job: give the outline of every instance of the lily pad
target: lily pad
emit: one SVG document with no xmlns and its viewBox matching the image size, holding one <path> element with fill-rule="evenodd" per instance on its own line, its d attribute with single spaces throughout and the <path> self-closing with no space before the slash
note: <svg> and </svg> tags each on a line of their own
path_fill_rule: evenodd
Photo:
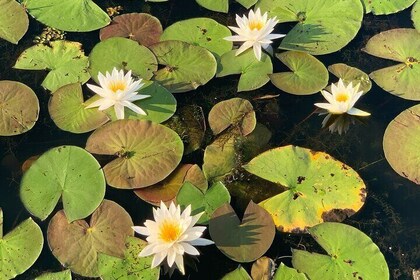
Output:
<svg viewBox="0 0 420 280">
<path fill-rule="evenodd" d="M 106 114 L 96 108 L 86 108 L 87 105 L 84 101 L 81 84 L 77 83 L 66 85 L 60 88 L 52 95 L 48 104 L 48 110 L 53 121 L 60 129 L 74 133 L 83 133 L 91 131 L 99 127 L 110 120 L 109 119 Z"/>
<path fill-rule="evenodd" d="M 54 209 L 60 198 L 62 198 L 64 211 L 70 222 L 75 220 L 84 218 L 91 214 L 99 205 L 103 199 L 105 194 L 105 182 L 104 175 L 100 166 L 94 157 L 83 149 L 75 146 L 59 146 L 46 152 L 37 159 L 24 174 L 20 186 L 20 196 L 25 207 L 30 213 L 44 221 Z"/>
<path fill-rule="evenodd" d="M 142 45 L 147 47 L 156 43 L 159 42 L 159 39 L 163 31 L 162 26 L 159 20 L 155 17 L 149 14 L 145 13 L 131 13 L 129 14 L 125 14 L 114 17 L 110 25 L 105 27 L 100 30 L 100 40 L 102 41 L 112 37 L 122 37 L 130 39 L 136 41 Z"/>
<path fill-rule="evenodd" d="M 129 236 L 126 240 L 124 255 L 124 259 L 100 253 L 98 255 L 98 270 L 102 280 L 114 280 L 118 279 L 131 280 L 136 280 L 140 279 L 147 280 L 159 279 L 160 271 L 160 267 L 151 268 L 153 256 L 145 257 L 138 257 L 139 253 L 147 246 L 147 242 L 137 238 Z"/>
<path fill-rule="evenodd" d="M 403 10 L 411 6 L 416 0 L 395 0 L 391 1 L 375 0 L 362 0 L 362 2 L 365 8 L 365 12 L 368 13 L 372 12 L 375 15 L 386 15 L 398 12 Z"/>
<path fill-rule="evenodd" d="M 292 71 L 290 72 L 273 73 L 270 77 L 271 82 L 279 89 L 288 93 L 299 95 L 308 95 L 316 93 L 327 86 L 328 82 L 328 72 L 324 64 L 311 55 L 303 52 L 291 51 L 276 54 L 276 57 Z"/>
<path fill-rule="evenodd" d="M 85 32 L 95 30 L 108 25 L 111 21 L 108 15 L 98 6 L 91 0 L 23 0 L 23 3 L 29 14 L 30 14 L 36 19 L 46 25 L 52 27 L 65 31 L 80 32 Z"/>
<path fill-rule="evenodd" d="M 217 66 L 216 60 L 212 53 L 206 49 L 201 47 L 192 45 L 181 41 L 163 41 L 150 47 L 152 51 L 155 55 L 160 65 L 166 66 L 154 72 L 155 76 L 152 78 L 173 93 L 180 92 L 184 92 L 193 90 L 206 83 L 213 78 L 216 72 Z"/>
<path fill-rule="evenodd" d="M 339 63 L 328 66 L 328 71 L 338 78 L 340 78 L 347 84 L 352 83 L 354 87 L 358 84 L 360 84 L 359 90 L 364 92 L 364 94 L 370 90 L 372 85 L 371 81 L 368 75 L 359 69 L 354 67 L 352 67 L 342 63 Z"/>
<path fill-rule="evenodd" d="M 205 175 L 208 181 L 213 182 L 219 181 L 223 181 L 225 177 L 231 175 L 234 171 L 236 167 L 240 166 L 236 151 L 237 144 L 235 135 L 230 135 L 222 137 L 218 137 L 214 142 L 207 146 L 204 153 L 203 164 L 202 168 Z"/>
<path fill-rule="evenodd" d="M 0 11 L 8 11 L 0 14 L 0 26 L 2 27 L 0 30 L 0 38 L 4 39 L 12 43 L 17 44 L 20 39 L 24 36 L 28 29 L 29 23 L 28 17 L 24 7 L 21 6 L 17 1 L 13 0 L 0 0 Z"/>
<path fill-rule="evenodd" d="M 287 266 L 282 263 L 281 263 L 273 277 L 273 280 L 306 280 L 308 279 L 305 275 L 304 273 L 299 273 L 296 269 L 287 267 Z"/>
<path fill-rule="evenodd" d="M 26 49 L 18 58 L 14 67 L 15 69 L 32 70 L 45 70 L 50 71 L 42 83 L 43 87 L 53 92 L 62 86 L 65 85 L 78 82 L 82 84 L 89 80 L 90 76 L 87 70 L 89 62 L 82 49 L 82 45 L 78 42 L 64 41 L 60 40 L 50 42 L 50 45 L 39 44 Z"/>
<path fill-rule="evenodd" d="M 383 89 L 399 97 L 406 99 L 420 101 L 420 34 L 417 30 L 400 28 L 401 29 L 394 29 L 382 32 L 372 37 L 368 42 L 366 46 L 363 50 L 369 54 L 379 57 L 401 62 L 400 64 L 374 71 L 369 76 Z"/>
<path fill-rule="evenodd" d="M 125 118 L 128 119 L 149 120 L 156 123 L 160 123 L 165 121 L 172 117 L 176 110 L 177 106 L 177 102 L 175 98 L 167 89 L 160 85 L 156 82 L 150 81 L 144 81 L 144 85 L 138 92 L 139 94 L 150 95 L 148 98 L 133 102 L 145 111 L 147 115 L 138 114 L 133 111 L 129 109 L 125 109 Z M 114 108 L 112 106 L 110 109 L 105 111 L 105 112 L 113 121 L 117 120 Z"/>
<path fill-rule="evenodd" d="M 70 280 L 72 279 L 71 272 L 70 270 L 64 270 L 64 271 L 52 273 L 45 273 L 34 279 L 37 280 Z"/>
<path fill-rule="evenodd" d="M 91 134 L 87 141 L 86 149 L 92 153 L 97 154 L 118 156 L 103 167 L 107 182 L 111 187 L 127 189 L 141 188 L 153 185 L 164 179 L 178 166 L 183 154 L 183 145 L 182 141 L 176 132 L 162 125 L 148 121 L 138 120 L 120 120 L 104 125 Z"/>
<path fill-rule="evenodd" d="M 42 232 L 39 226 L 30 218 L 27 219 L 10 232 L 3 237 L 3 213 L 0 207 L 0 250 L 1 254 L 0 263 L 0 279 L 12 279 L 24 272 L 33 265 L 41 253 L 44 241 Z"/>
<path fill-rule="evenodd" d="M 312 0 L 285 0 L 281 1 L 265 0 L 260 0 L 255 7 L 268 12 L 270 17 L 276 16 L 279 22 L 297 22 L 294 28 L 283 38 L 279 47 L 281 49 L 302 51 L 307 52 L 313 55 L 321 55 L 335 52 L 341 49 L 349 43 L 356 35 L 360 29 L 364 13 L 363 6 L 360 0 L 343 0 L 339 1 L 333 0 L 316 1 Z"/>
<path fill-rule="evenodd" d="M 383 147 L 386 159 L 394 170 L 400 175 L 410 180 L 419 185 L 420 185 L 420 159 L 419 155 L 420 147 L 420 104 L 412 107 L 404 111 L 395 118 L 388 126 L 385 132 L 383 142 Z"/>
<path fill-rule="evenodd" d="M 231 272 L 230 272 L 224 276 L 223 276 L 222 280 L 252 280 L 252 279 L 247 272 L 243 267 L 239 266 L 238 268 Z"/>
<path fill-rule="evenodd" d="M 238 56 L 235 56 L 236 50 L 232 50 L 222 55 L 217 75 L 217 77 L 223 77 L 228 75 L 239 74 L 241 75 L 239 79 L 238 88 L 238 92 L 254 90 L 259 88 L 266 84 L 270 80 L 268 75 L 273 73 L 273 66 L 270 57 L 263 52 L 260 61 L 258 61 L 251 48 Z"/>
<path fill-rule="evenodd" d="M 215 210 L 221 206 L 226 203 L 230 203 L 231 198 L 229 192 L 226 188 L 223 183 L 219 182 L 215 183 L 208 190 L 204 191 L 200 189 L 193 184 L 189 182 L 185 182 L 180 189 L 176 197 L 177 204 L 181 205 L 182 207 L 186 207 L 191 204 L 192 215 L 195 215 L 199 213 L 204 212 L 200 218 L 197 223 L 202 224 L 208 224 Z"/>
<path fill-rule="evenodd" d="M 37 97 L 33 90 L 24 84 L 13 81 L 0 81 L 0 136 L 11 136 L 24 133 L 30 130 L 35 124 L 38 119 L 39 109 L 39 102 Z"/>
<path fill-rule="evenodd" d="M 227 13 L 229 9 L 229 0 L 196 0 L 197 3 L 201 6 L 205 8 L 213 11 Z M 243 6 L 248 9 L 252 6 L 258 1 L 256 0 L 236 0 L 236 2 L 237 2 Z"/>
<path fill-rule="evenodd" d="M 256 123 L 256 119 L 255 112 L 252 105 L 248 100 L 240 98 L 233 98 L 228 100 L 222 101 L 216 104 L 211 110 L 208 118 L 210 127 L 215 135 L 217 135 L 229 128 L 233 128 L 233 129 L 238 131 L 240 135 L 245 136 L 249 134 L 255 129 Z"/>
<path fill-rule="evenodd" d="M 420 31 L 420 3 L 418 0 L 414 5 L 412 9 L 411 16 L 411 18 L 413 22 L 415 28 L 419 31 Z"/>
<path fill-rule="evenodd" d="M 67 219 L 64 211 L 60 211 L 55 214 L 48 225 L 47 237 L 49 246 L 53 254 L 60 262 L 64 266 L 70 268 L 72 272 L 87 277 L 99 277 L 97 257 L 100 252 L 115 257 L 124 257 L 125 245 L 126 236 L 132 236 L 133 232 L 132 228 L 133 224 L 130 216 L 121 206 L 112 201 L 104 200 L 100 206 L 93 213 L 89 224 L 84 220 L 78 220 L 71 222 Z"/>
<path fill-rule="evenodd" d="M 275 268 L 276 264 L 275 263 L 271 258 L 264 256 L 255 261 L 253 264 L 251 269 L 251 273 L 252 279 L 257 280 L 271 280 L 274 273 Z"/>
<path fill-rule="evenodd" d="M 100 71 L 103 75 L 107 72 L 111 73 L 114 67 L 120 70 L 122 69 L 127 71 L 131 70 L 133 75 L 143 79 L 148 80 L 153 76 L 153 72 L 157 70 L 157 60 L 151 51 L 147 48 L 130 39 L 116 37 L 110 38 L 99 43 L 93 48 L 89 56 L 90 65 L 89 67 L 89 71 L 93 79 L 98 83 L 98 74 Z"/>
<path fill-rule="evenodd" d="M 232 50 L 233 42 L 222 39 L 231 35 L 230 30 L 225 26 L 210 18 L 193 18 L 174 23 L 165 29 L 161 37 L 161 41 L 177 40 L 186 42 L 196 46 L 200 46 L 205 48 L 214 54 L 217 59 L 225 53 Z"/>
<path fill-rule="evenodd" d="M 225 204 L 216 210 L 213 214 L 209 224 L 209 231 L 212 239 L 215 243 L 218 249 L 224 254 L 231 259 L 238 262 L 251 262 L 259 258 L 268 250 L 272 243 L 275 235 L 275 228 L 273 220 L 268 212 L 250 200 L 244 214 L 241 222 L 230 204 Z"/>
<path fill-rule="evenodd" d="M 389 273 L 387 264 L 384 257 L 377 246 L 367 235 L 355 228 L 348 225 L 337 223 L 324 223 L 309 229 L 309 233 L 313 236 L 317 243 L 325 250 L 328 255 L 313 253 L 301 250 L 293 250 L 293 254 L 292 263 L 295 268 L 307 275 L 309 279 L 323 279 L 327 280 L 344 279 L 370 279 L 385 280 L 389 279 Z"/>
<path fill-rule="evenodd" d="M 303 148 L 290 145 L 273 149 L 260 154 L 242 167 L 247 171 L 264 179 L 279 185 L 279 191 L 286 190 L 258 204 L 270 213 L 279 231 L 288 232 L 305 232 L 308 228 L 320 223 L 330 221 L 341 221 L 357 212 L 363 206 L 366 196 L 366 187 L 359 175 L 347 165 L 336 160 L 326 153 L 318 152 Z"/>
</svg>

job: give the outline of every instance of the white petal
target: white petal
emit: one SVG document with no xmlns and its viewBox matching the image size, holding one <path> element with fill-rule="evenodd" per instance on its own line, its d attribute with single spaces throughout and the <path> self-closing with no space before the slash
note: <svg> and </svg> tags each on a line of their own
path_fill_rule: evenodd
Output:
<svg viewBox="0 0 420 280">
<path fill-rule="evenodd" d="M 254 44 L 253 47 L 254 53 L 258 61 L 262 60 L 261 59 L 261 45 L 259 44 Z"/>
<path fill-rule="evenodd" d="M 86 105 L 86 109 L 91 108 L 98 107 L 102 105 L 104 99 L 102 98 L 93 102 L 87 106 Z"/>
<path fill-rule="evenodd" d="M 127 107 L 138 114 L 145 115 L 147 115 L 147 113 L 142 109 L 138 106 L 128 101 L 123 101 L 122 104 L 123 105 L 126 107 Z"/>
<path fill-rule="evenodd" d="M 331 104 L 332 104 L 336 103 L 334 98 L 332 94 L 327 91 L 323 90 L 321 90 L 321 93 L 326 100 Z"/>
<path fill-rule="evenodd" d="M 105 110 L 114 105 L 115 103 L 115 101 L 113 100 L 104 98 L 103 100 L 102 98 L 102 104 L 99 106 L 98 110 Z"/>
<path fill-rule="evenodd" d="M 248 49 L 253 45 L 253 42 L 249 41 L 247 41 L 243 43 L 240 48 L 236 51 L 235 56 L 237 56 Z"/>
<path fill-rule="evenodd" d="M 155 254 L 153 259 L 152 262 L 151 268 L 158 267 L 156 266 L 160 265 L 166 256 L 166 254 L 162 253 L 158 253 L 160 254 Z"/>
<path fill-rule="evenodd" d="M 132 226 L 132 229 L 139 234 L 144 235 L 150 235 L 149 229 L 147 227 L 139 226 Z"/>
<path fill-rule="evenodd" d="M 183 256 L 181 255 L 176 255 L 175 261 L 176 265 L 183 276 L 184 274 L 185 276 L 184 264 L 183 260 Z"/>
<path fill-rule="evenodd" d="M 214 242 L 210 240 L 203 238 L 199 238 L 189 242 L 191 245 L 196 246 L 205 246 L 214 244 Z"/>
<path fill-rule="evenodd" d="M 107 91 L 106 91 L 101 87 L 96 86 L 91 84 L 86 84 L 88 88 L 94 92 L 102 97 L 108 97 Z"/>
<path fill-rule="evenodd" d="M 186 253 L 190 255 L 200 255 L 200 252 L 193 246 L 186 242 L 185 242 L 183 243 L 182 244 L 182 245 Z"/>
<path fill-rule="evenodd" d="M 124 119 L 124 106 L 120 105 L 122 104 L 117 103 L 114 105 L 114 109 L 117 119 Z"/>
<path fill-rule="evenodd" d="M 148 245 L 144 248 L 143 249 L 139 254 L 138 256 L 140 257 L 144 257 L 149 256 L 155 253 L 153 253 L 153 252 L 155 245 L 153 244 L 149 245 Z"/>
<path fill-rule="evenodd" d="M 175 250 L 171 249 L 168 251 L 167 258 L 167 262 L 169 267 L 172 267 L 175 261 L 176 255 Z"/>
<path fill-rule="evenodd" d="M 341 110 L 332 104 L 326 103 L 315 103 L 314 105 L 320 108 L 324 109 L 333 114 L 341 114 L 345 112 L 345 111 Z"/>
<path fill-rule="evenodd" d="M 362 116 L 369 116 L 370 114 L 370 113 L 363 111 L 359 109 L 352 107 L 354 108 L 352 108 L 347 112 L 349 115 Z"/>
</svg>

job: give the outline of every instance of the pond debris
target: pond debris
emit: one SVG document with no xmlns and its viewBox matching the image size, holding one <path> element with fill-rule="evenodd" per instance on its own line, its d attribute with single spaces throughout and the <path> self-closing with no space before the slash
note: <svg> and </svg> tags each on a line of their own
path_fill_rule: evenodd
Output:
<svg viewBox="0 0 420 280">
<path fill-rule="evenodd" d="M 33 42 L 37 44 L 42 44 L 47 45 L 52 41 L 61 40 L 65 40 L 66 38 L 66 34 L 64 31 L 51 27 L 45 27 L 42 32 L 39 36 L 35 36 Z"/>
</svg>

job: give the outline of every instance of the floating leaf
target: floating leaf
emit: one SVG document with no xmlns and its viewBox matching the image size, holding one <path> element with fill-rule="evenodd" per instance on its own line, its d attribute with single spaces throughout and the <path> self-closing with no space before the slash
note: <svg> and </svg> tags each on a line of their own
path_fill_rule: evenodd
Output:
<svg viewBox="0 0 420 280">
<path fill-rule="evenodd" d="M 26 13 L 25 8 L 20 5 L 17 1 L 13 0 L 0 0 L 0 10 L 8 12 L 0 13 L 0 27 L 1 25 L 0 34 L 0 38 L 4 39 L 12 43 L 17 44 L 20 39 L 24 36 L 28 29 L 29 23 L 28 17 Z"/>
<path fill-rule="evenodd" d="M 366 46 L 363 50 L 368 53 L 375 56 L 388 59 L 402 63 L 389 67 L 374 71 L 369 76 L 381 87 L 392 94 L 405 99 L 420 101 L 420 34 L 417 30 L 400 28 L 401 29 L 394 29 L 382 32 L 370 38 Z"/>
<path fill-rule="evenodd" d="M 197 3 L 201 6 L 207 9 L 218 12 L 222 12 L 227 13 L 229 8 L 229 0 L 196 0 Z M 237 2 L 243 6 L 248 9 L 252 6 L 258 1 L 256 0 L 236 0 L 236 2 Z"/>
<path fill-rule="evenodd" d="M 221 206 L 226 203 L 230 203 L 231 198 L 229 192 L 226 188 L 223 183 L 219 182 L 215 183 L 208 190 L 204 191 L 195 186 L 191 182 L 187 182 L 182 185 L 176 197 L 177 204 L 181 205 L 182 207 L 186 207 L 191 204 L 192 211 L 192 215 L 195 215 L 204 212 L 200 218 L 197 223 L 202 224 L 208 224 L 211 217 L 215 210 Z"/>
<path fill-rule="evenodd" d="M 301 250 L 293 250 L 293 256 L 292 261 L 293 267 L 306 274 L 309 279 L 322 279 L 326 280 L 345 279 L 370 279 L 385 280 L 389 279 L 389 273 L 387 264 L 384 257 L 378 248 L 366 234 L 348 225 L 337 223 L 324 223 L 309 229 L 309 233 L 313 236 L 317 243 L 326 251 L 328 255 L 313 253 Z"/>
<path fill-rule="evenodd" d="M 215 243 L 219 250 L 232 260 L 239 262 L 251 262 L 261 257 L 268 249 L 271 245 L 275 235 L 275 229 L 273 221 L 269 213 L 259 206 L 251 201 L 245 211 L 241 222 L 232 207 L 228 204 L 223 205 L 214 212 L 209 225 L 209 231 L 212 239 Z"/>
<path fill-rule="evenodd" d="M 163 41 L 150 47 L 152 51 L 155 55 L 160 65 L 166 66 L 154 72 L 155 76 L 152 78 L 172 92 L 184 92 L 196 89 L 200 86 L 206 84 L 216 73 L 217 64 L 215 59 L 211 52 L 202 47 L 196 46 L 180 41 Z"/>
<path fill-rule="evenodd" d="M 80 32 L 85 32 L 95 30 L 108 25 L 111 21 L 108 15 L 98 6 L 91 0 L 23 0 L 23 3 L 29 14 L 30 14 L 36 19 L 46 25 L 52 27 L 65 31 Z"/>
<path fill-rule="evenodd" d="M 189 182 L 204 192 L 207 191 L 208 187 L 208 182 L 203 172 L 197 164 L 194 164 L 188 171 L 185 177 L 185 182 Z"/>
<path fill-rule="evenodd" d="M 271 258 L 264 256 L 254 262 L 251 269 L 251 273 L 252 279 L 257 280 L 271 280 L 273 274 L 275 269 L 275 263 Z"/>
<path fill-rule="evenodd" d="M 299 273 L 296 269 L 287 267 L 287 266 L 282 263 L 281 263 L 275 274 L 273 278 L 273 280 L 306 280 L 308 279 L 305 275 L 304 273 Z"/>
<path fill-rule="evenodd" d="M 37 97 L 33 90 L 24 84 L 13 81 L 0 81 L 0 136 L 11 136 L 21 134 L 30 130 L 38 119 L 39 109 L 39 102 Z"/>
<path fill-rule="evenodd" d="M 131 280 L 146 279 L 148 280 L 159 279 L 160 267 L 151 268 L 153 256 L 145 257 L 138 257 L 139 253 L 147 246 L 147 242 L 137 238 L 129 236 L 126 240 L 124 255 L 123 259 L 100 253 L 98 255 L 98 270 L 102 280 L 114 280 L 118 279 Z"/>
<path fill-rule="evenodd" d="M 252 280 L 252 279 L 247 272 L 243 267 L 239 266 L 238 268 L 231 272 L 230 272 L 223 277 L 222 280 Z"/>
<path fill-rule="evenodd" d="M 78 220 L 70 222 L 65 215 L 64 211 L 60 211 L 55 214 L 48 225 L 47 235 L 49 246 L 53 254 L 60 262 L 64 266 L 70 268 L 72 272 L 87 277 L 99 277 L 97 257 L 100 252 L 111 256 L 123 258 L 125 249 L 125 241 L 127 236 L 132 236 L 133 232 L 132 228 L 133 224 L 130 216 L 123 208 L 113 201 L 104 200 L 100 206 L 93 213 L 89 224 L 84 220 Z"/>
<path fill-rule="evenodd" d="M 237 0 L 235 1 L 239 3 L 247 9 L 249 9 L 254 5 L 256 4 L 258 0 Z"/>
<path fill-rule="evenodd" d="M 46 152 L 38 158 L 24 174 L 21 183 L 20 192 L 20 196 L 25 207 L 30 213 L 44 221 L 54 209 L 60 198 L 62 198 L 64 211 L 70 222 L 75 220 L 84 218 L 91 214 L 98 206 L 104 198 L 105 192 L 105 182 L 104 175 L 100 166 L 94 157 L 83 149 L 75 146 L 61 146 L 52 149 Z"/>
<path fill-rule="evenodd" d="M 78 42 L 64 41 L 60 40 L 50 42 L 50 45 L 39 44 L 26 49 L 18 58 L 14 67 L 15 69 L 34 70 L 49 70 L 48 74 L 42 83 L 43 87 L 53 92 L 62 86 L 65 85 L 78 82 L 82 84 L 89 80 L 90 76 L 87 70 L 89 62 L 82 49 L 82 45 Z"/>
<path fill-rule="evenodd" d="M 359 90 L 364 92 L 362 93 L 364 93 L 368 92 L 371 88 L 372 84 L 367 74 L 357 68 L 349 66 L 345 64 L 341 63 L 339 63 L 328 66 L 328 71 L 329 71 L 338 78 L 340 78 L 347 84 L 351 82 L 354 86 L 358 84 L 360 84 Z"/>
<path fill-rule="evenodd" d="M 91 131 L 99 127 L 110 120 L 106 115 L 106 114 L 96 108 L 88 109 L 86 107 L 87 105 L 84 101 L 81 84 L 77 83 L 66 85 L 60 88 L 52 95 L 48 104 L 48 109 L 51 117 L 54 122 L 60 129 L 74 133 L 83 133 Z"/>
<path fill-rule="evenodd" d="M 161 41 L 176 40 L 182 41 L 205 48 L 214 54 L 217 59 L 225 53 L 231 50 L 233 45 L 231 41 L 224 40 L 223 38 L 231 35 L 230 30 L 225 26 L 210 18 L 194 18 L 180 21 L 179 21 L 166 28 L 161 37 Z"/>
<path fill-rule="evenodd" d="M 233 98 L 228 100 L 222 101 L 216 104 L 211 110 L 208 118 L 210 126 L 214 134 L 217 135 L 229 128 L 234 128 L 232 129 L 238 130 L 239 134 L 245 136 L 251 133 L 255 129 L 256 123 L 256 119 L 255 112 L 252 105 L 248 100 L 240 98 Z"/>
<path fill-rule="evenodd" d="M 156 123 L 160 123 L 165 121 L 172 117 L 176 110 L 177 106 L 177 102 L 175 98 L 167 89 L 160 85 L 156 82 L 148 81 L 144 81 L 145 85 L 138 91 L 138 94 L 151 95 L 148 98 L 133 102 L 145 111 L 148 115 L 142 115 L 135 112 L 125 107 L 125 119 L 129 119 L 148 120 L 152 121 Z M 114 108 L 112 106 L 110 109 L 105 111 L 112 120 L 117 120 Z"/>
<path fill-rule="evenodd" d="M 110 25 L 100 30 L 100 40 L 102 41 L 112 37 L 122 37 L 131 39 L 138 42 L 142 45 L 147 47 L 156 43 L 159 42 L 159 39 L 163 31 L 162 26 L 159 20 L 155 17 L 149 14 L 145 13 L 132 13 L 128 14 L 125 14 L 114 17 Z"/>
<path fill-rule="evenodd" d="M 114 67 L 120 70 L 122 69 L 127 71 L 131 70 L 133 75 L 143 79 L 148 80 L 153 76 L 153 72 L 157 70 L 157 60 L 151 51 L 147 48 L 130 39 L 116 37 L 114 38 L 110 38 L 97 44 L 92 50 L 89 56 L 90 65 L 89 67 L 89 71 L 93 79 L 98 83 L 98 74 L 99 72 L 105 75 L 106 72 L 111 73 Z"/>
<path fill-rule="evenodd" d="M 252 48 L 237 56 L 236 55 L 236 50 L 229 51 L 222 56 L 220 62 L 220 66 L 218 70 L 217 77 L 222 77 L 235 74 L 241 74 L 238 85 L 238 91 L 248 91 L 257 89 L 263 86 L 270 80 L 268 75 L 273 73 L 273 66 L 270 57 L 262 52 L 261 61 L 258 61 L 254 54 Z"/>
<path fill-rule="evenodd" d="M 34 279 L 37 280 L 70 280 L 72 279 L 70 270 L 64 270 L 64 271 L 53 273 L 45 273 Z"/>
<path fill-rule="evenodd" d="M 286 190 L 259 203 L 265 209 L 271 214 L 278 230 L 285 232 L 305 232 L 307 228 L 326 221 L 340 221 L 356 212 L 363 206 L 366 196 L 366 187 L 359 175 L 352 169 L 346 165 L 334 159 L 326 153 L 313 151 L 290 145 L 273 149 L 260 154 L 243 167 L 247 171 L 264 179 L 279 185 L 279 191 Z"/>
<path fill-rule="evenodd" d="M 207 146 L 204 153 L 203 164 L 202 168 L 205 175 L 208 181 L 214 182 L 219 181 L 223 181 L 226 176 L 231 175 L 237 166 L 239 165 L 238 160 L 236 153 L 236 136 L 228 136 L 226 137 L 221 137 L 217 138 L 214 142 Z"/>
<path fill-rule="evenodd" d="M 375 0 L 362 0 L 362 4 L 363 4 L 365 8 L 365 12 L 368 13 L 372 12 L 375 15 L 386 15 L 398 12 L 407 8 L 411 6 L 416 0 L 395 0 L 391 1 Z"/>
<path fill-rule="evenodd" d="M 404 111 L 395 118 L 388 126 L 385 132 L 383 142 L 383 147 L 386 159 L 394 170 L 400 175 L 410 180 L 419 185 L 420 185 L 420 159 L 419 155 L 420 147 L 420 104 L 412 107 Z"/>
<path fill-rule="evenodd" d="M 42 232 L 39 226 L 30 218 L 27 219 L 10 232 L 3 237 L 3 213 L 0 207 L 0 250 L 1 254 L 0 263 L 0 279 L 12 279 L 24 272 L 33 265 L 41 253 L 44 241 Z"/>
<path fill-rule="evenodd" d="M 316 93 L 327 86 L 328 82 L 328 72 L 324 65 L 317 59 L 311 55 L 303 52 L 291 51 L 276 54 L 276 57 L 292 71 L 290 72 L 273 73 L 270 77 L 271 82 L 278 88 L 288 93 L 299 95 L 307 95 Z"/>
<path fill-rule="evenodd" d="M 418 0 L 414 5 L 412 9 L 411 18 L 413 22 L 415 28 L 419 31 L 420 31 L 420 3 Z"/>
<path fill-rule="evenodd" d="M 332 53 L 341 49 L 349 43 L 356 35 L 360 28 L 364 13 L 362 3 L 358 0 L 343 0 L 339 1 L 333 0 L 316 1 L 312 0 L 285 0 L 281 1 L 265 0 L 260 0 L 255 7 L 268 12 L 270 17 L 276 16 L 279 22 L 297 22 L 296 26 L 282 39 L 279 49 L 294 50 L 307 52 L 313 55 L 318 55 Z"/>
<path fill-rule="evenodd" d="M 183 143 L 179 136 L 172 130 L 162 125 L 148 121 L 138 120 L 120 120 L 104 125 L 91 134 L 87 141 L 86 149 L 94 154 L 115 155 L 118 157 L 107 164 L 103 168 L 107 182 L 112 187 L 127 189 L 140 188 L 150 186 L 166 178 L 178 165 L 182 157 L 183 151 Z"/>
</svg>

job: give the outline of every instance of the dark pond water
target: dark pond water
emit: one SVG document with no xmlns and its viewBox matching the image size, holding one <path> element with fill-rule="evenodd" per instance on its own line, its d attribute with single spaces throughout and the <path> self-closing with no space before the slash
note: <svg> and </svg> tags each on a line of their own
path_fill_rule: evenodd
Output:
<svg viewBox="0 0 420 280">
<path fill-rule="evenodd" d="M 214 103 L 237 96 L 251 100 L 257 111 L 257 119 L 273 132 L 271 146 L 292 144 L 326 152 L 354 168 L 361 175 L 368 187 L 368 196 L 364 207 L 355 215 L 344 221 L 368 234 L 380 248 L 388 263 L 392 279 L 412 279 L 412 269 L 420 267 L 420 225 L 419 221 L 420 205 L 420 187 L 396 174 L 385 160 L 382 147 L 382 137 L 388 123 L 403 110 L 416 104 L 391 95 L 373 84 L 372 90 L 359 101 L 357 107 L 373 113 L 365 122 L 354 125 L 347 134 L 340 136 L 320 129 L 322 117 L 310 116 L 314 109 L 313 104 L 323 99 L 320 94 L 304 97 L 294 96 L 281 92 L 269 84 L 258 90 L 246 93 L 236 94 L 237 76 L 229 76 L 222 79 L 215 79 L 194 92 L 176 95 L 180 107 L 187 104 L 195 104 L 202 106 L 206 116 Z M 7 232 L 29 216 L 19 198 L 20 166 L 28 157 L 42 153 L 48 149 L 63 144 L 84 147 L 88 134 L 76 135 L 59 130 L 50 119 L 47 108 L 49 93 L 39 86 L 47 73 L 42 71 L 33 72 L 12 69 L 18 55 L 32 44 L 33 37 L 41 33 L 43 26 L 31 19 L 29 31 L 17 46 L 0 40 L 0 80 L 15 80 L 28 84 L 37 94 L 41 103 L 40 117 L 35 127 L 29 132 L 19 136 L 0 138 L 0 206 L 4 212 L 4 231 Z M 399 27 L 412 27 L 408 10 L 389 16 L 366 16 L 359 34 L 349 45 L 337 53 L 318 57 L 326 65 L 343 62 L 363 70 L 368 73 L 391 63 L 368 55 L 360 51 L 371 36 L 382 31 Z M 233 3 L 229 15 L 209 11 L 199 7 L 193 0 L 171 0 L 165 3 L 146 3 L 141 0 L 95 1 L 103 8 L 120 5 L 124 7 L 124 12 L 147 12 L 159 18 L 164 28 L 179 20 L 202 16 L 212 18 L 225 25 L 235 25 L 234 18 L 235 13 L 246 13 L 245 9 Z M 188 279 L 218 279 L 228 272 L 236 268 L 238 264 L 228 259 L 213 246 L 201 248 L 202 255 L 197 266 L 199 272 L 194 272 L 192 268 L 187 268 Z M 322 252 L 309 236 L 278 233 L 267 255 L 280 260 L 290 265 L 291 248 L 304 248 Z M 116 190 L 108 187 L 106 197 L 119 203 L 130 213 L 135 224 L 142 224 L 146 218 L 151 218 L 151 207 L 139 199 L 130 191 Z M 32 279 L 45 270 L 59 271 L 61 267 L 46 244 L 41 256 L 32 268 L 17 278 L 22 279 Z M 66 39 L 81 42 L 87 55 L 99 40 L 98 31 L 80 34 L 66 33 Z M 184 158 L 184 162 L 201 164 L 203 153 L 202 149 Z M 294 24 L 280 24 L 275 33 L 286 33 Z M 254 99 L 267 94 L 280 94 L 278 98 L 265 100 Z M 243 204 L 234 197 L 232 204 L 239 210 Z M 42 222 L 38 221 L 45 234 L 49 219 Z M 275 73 L 283 69 L 274 59 Z M 173 279 L 182 278 L 175 272 Z M 248 270 L 251 265 L 244 265 Z"/>
</svg>

